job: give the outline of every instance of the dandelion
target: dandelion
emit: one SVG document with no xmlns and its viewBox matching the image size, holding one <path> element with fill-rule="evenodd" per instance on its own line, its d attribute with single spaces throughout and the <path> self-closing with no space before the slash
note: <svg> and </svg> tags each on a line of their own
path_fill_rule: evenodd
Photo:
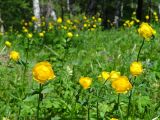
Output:
<svg viewBox="0 0 160 120">
<path fill-rule="evenodd" d="M 79 80 L 80 85 L 85 89 L 88 89 L 90 86 L 92 82 L 92 79 L 88 77 L 81 77 Z"/>
<path fill-rule="evenodd" d="M 117 93 L 125 93 L 131 89 L 132 89 L 132 85 L 131 84 L 126 76 L 121 76 L 119 77 L 112 82 L 112 86 L 115 90 Z"/>
<path fill-rule="evenodd" d="M 109 72 L 104 71 L 98 76 L 98 80 L 107 80 L 110 76 Z"/>
<path fill-rule="evenodd" d="M 142 65 L 141 62 L 132 62 L 130 66 L 130 71 L 133 76 L 137 76 L 141 74 L 143 71 Z"/>
<path fill-rule="evenodd" d="M 72 32 L 68 32 L 67 35 L 68 38 L 72 38 L 73 36 Z"/>
<path fill-rule="evenodd" d="M 156 32 L 148 23 L 144 23 L 144 21 L 140 26 L 138 30 L 139 34 L 144 38 L 147 39 L 151 37 L 156 34 Z"/>
<path fill-rule="evenodd" d="M 15 51 L 11 51 L 10 53 L 10 57 L 9 55 L 10 59 L 12 59 L 12 60 L 17 62 L 20 58 L 20 57 L 19 53 Z"/>
<path fill-rule="evenodd" d="M 11 46 L 11 42 L 7 41 L 5 43 L 6 47 L 10 48 Z"/>
<path fill-rule="evenodd" d="M 35 80 L 39 83 L 43 84 L 44 83 L 48 80 L 54 79 L 55 77 L 54 70 L 53 72 L 52 67 L 50 63 L 46 61 L 42 62 L 40 62 L 35 65 L 32 71 L 33 76 L 34 80 Z"/>
</svg>

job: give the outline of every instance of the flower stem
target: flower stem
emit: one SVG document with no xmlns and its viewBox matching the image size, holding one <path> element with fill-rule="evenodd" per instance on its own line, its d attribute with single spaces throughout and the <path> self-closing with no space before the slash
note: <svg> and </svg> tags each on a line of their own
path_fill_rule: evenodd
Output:
<svg viewBox="0 0 160 120">
<path fill-rule="evenodd" d="M 130 91 L 128 106 L 127 115 L 127 119 L 129 117 L 130 113 L 131 101 L 133 93 L 133 90 Z M 133 82 L 134 80 L 135 82 L 136 78 L 135 76 Z M 132 86 L 134 86 L 134 82 L 132 84 Z"/>
<path fill-rule="evenodd" d="M 139 50 L 137 57 L 137 63 L 139 60 L 139 56 L 141 51 L 144 44 L 144 40 L 145 42 L 144 38 L 143 40 Z"/>
<path fill-rule="evenodd" d="M 42 99 L 42 94 L 41 93 L 42 89 L 42 85 L 40 83 L 39 86 L 39 90 L 38 99 L 37 112 L 37 120 L 39 120 L 39 113 L 40 107 L 40 103 Z"/>
<path fill-rule="evenodd" d="M 90 107 L 89 103 L 90 95 L 88 95 L 88 120 L 90 120 Z"/>
</svg>

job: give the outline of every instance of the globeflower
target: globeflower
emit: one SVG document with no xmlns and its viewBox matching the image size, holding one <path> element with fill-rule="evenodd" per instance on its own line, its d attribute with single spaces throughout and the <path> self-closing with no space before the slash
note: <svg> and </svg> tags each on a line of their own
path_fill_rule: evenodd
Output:
<svg viewBox="0 0 160 120">
<path fill-rule="evenodd" d="M 32 16 L 31 20 L 32 18 L 32 21 L 37 21 L 38 19 L 34 16 Z"/>
<path fill-rule="evenodd" d="M 57 23 L 61 24 L 62 22 L 62 18 L 60 16 L 57 20 Z"/>
<path fill-rule="evenodd" d="M 92 82 L 92 79 L 88 77 L 81 77 L 79 80 L 80 85 L 85 89 L 88 89 L 90 86 Z"/>
<path fill-rule="evenodd" d="M 27 36 L 28 38 L 32 38 L 33 34 L 32 33 L 28 33 Z"/>
<path fill-rule="evenodd" d="M 122 73 L 115 71 L 111 71 L 110 75 L 110 79 L 113 80 L 118 79 L 116 78 L 120 77 L 120 74 Z"/>
<path fill-rule="evenodd" d="M 144 21 L 140 26 L 138 30 L 139 34 L 144 38 L 146 39 L 150 38 L 157 33 L 156 32 L 148 23 L 144 23 Z"/>
<path fill-rule="evenodd" d="M 124 93 L 130 90 L 131 88 L 132 90 L 132 85 L 131 84 L 126 76 L 121 76 L 119 77 L 112 82 L 112 86 L 115 90 L 117 93 Z"/>
<path fill-rule="evenodd" d="M 119 120 L 116 118 L 112 118 L 109 120 Z"/>
<path fill-rule="evenodd" d="M 143 71 L 142 65 L 141 62 L 132 62 L 130 66 L 130 71 L 133 76 L 137 76 L 141 74 Z"/>
<path fill-rule="evenodd" d="M 40 37 L 44 37 L 44 32 L 40 32 L 39 35 Z"/>
<path fill-rule="evenodd" d="M 35 80 L 39 83 L 43 84 L 48 80 L 54 79 L 55 77 L 55 76 L 54 72 L 50 63 L 46 61 L 42 61 L 44 62 L 40 62 L 35 65 L 32 70 L 32 72 L 34 80 Z"/>
<path fill-rule="evenodd" d="M 103 71 L 98 77 L 99 80 L 108 80 L 108 79 L 110 76 L 109 72 Z"/>
<path fill-rule="evenodd" d="M 20 57 L 19 53 L 15 51 L 11 51 L 10 53 L 10 57 L 9 55 L 10 59 L 11 59 L 17 62 L 20 58 Z"/>
<path fill-rule="evenodd" d="M 6 47 L 10 48 L 11 46 L 11 42 L 7 41 L 5 43 Z"/>
<path fill-rule="evenodd" d="M 149 16 L 147 16 L 149 15 L 145 16 L 146 20 L 149 20 Z"/>
<path fill-rule="evenodd" d="M 72 32 L 68 32 L 67 35 L 68 38 L 72 38 L 73 36 Z"/>
</svg>

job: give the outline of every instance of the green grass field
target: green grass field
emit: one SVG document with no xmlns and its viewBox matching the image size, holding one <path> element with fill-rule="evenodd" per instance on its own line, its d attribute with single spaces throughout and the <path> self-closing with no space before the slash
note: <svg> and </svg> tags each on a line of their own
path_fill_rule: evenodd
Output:
<svg viewBox="0 0 160 120">
<path fill-rule="evenodd" d="M 68 30 L 55 28 L 52 30 L 46 30 L 44 37 L 39 37 L 37 32 L 29 31 L 33 33 L 33 38 L 27 38 L 27 34 L 22 32 L 17 32 L 11 31 L 0 37 L 0 90 L 1 88 L 0 97 L 0 119 L 5 120 L 32 120 L 36 119 L 45 120 L 84 120 L 88 119 L 93 120 L 109 120 L 115 118 L 119 120 L 151 120 L 157 117 L 156 120 L 160 119 L 160 67 L 160 61 L 159 57 L 160 53 L 160 34 L 159 24 L 154 24 L 153 27 L 157 32 L 154 39 L 149 41 L 145 41 L 139 56 L 139 61 L 141 61 L 143 66 L 143 73 L 135 78 L 130 74 L 130 64 L 134 61 L 136 61 L 139 50 L 142 43 L 143 39 L 137 32 L 138 26 L 133 26 L 129 28 L 119 28 L 117 29 L 113 28 L 109 30 L 102 30 L 98 28 L 94 30 L 72 30 L 73 36 L 74 37 L 68 38 L 67 35 Z M 112 88 L 110 80 L 105 81 L 99 81 L 98 78 L 102 71 L 112 72 L 110 71 L 119 71 L 123 75 L 128 77 L 133 86 L 131 91 L 124 93 L 119 94 Z M 47 61 L 51 64 L 56 77 L 54 80 L 50 80 L 42 84 L 41 90 L 39 87 L 39 83 L 33 79 L 32 70 L 35 64 L 42 61 Z M 89 89 L 85 89 L 78 83 L 81 76 L 92 78 L 92 83 Z M 20 60 L 16 61 L 9 59 L 9 53 L 14 50 L 20 53 Z M 11 47 L 5 47 L 5 43 L 8 39 L 12 44 Z M 129 105 L 129 96 L 132 91 L 131 103 Z M 130 107 L 130 111 L 128 115 L 128 105 Z"/>
</svg>

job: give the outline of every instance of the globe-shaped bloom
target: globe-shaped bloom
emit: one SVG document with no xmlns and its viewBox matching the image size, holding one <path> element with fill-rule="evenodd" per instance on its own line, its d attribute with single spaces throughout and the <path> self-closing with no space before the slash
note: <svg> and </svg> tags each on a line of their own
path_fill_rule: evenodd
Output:
<svg viewBox="0 0 160 120">
<path fill-rule="evenodd" d="M 42 62 L 40 62 L 35 65 L 32 71 L 33 77 L 36 81 L 42 84 L 46 82 L 47 80 L 51 80 L 51 79 L 55 78 L 55 76 L 54 72 L 50 63 L 46 61 Z"/>
<path fill-rule="evenodd" d="M 88 89 L 90 86 L 92 82 L 92 79 L 89 77 L 81 77 L 79 80 L 80 85 L 85 89 Z"/>
<path fill-rule="evenodd" d="M 17 62 L 20 58 L 20 57 L 19 53 L 15 51 L 11 51 L 10 53 L 10 57 L 9 55 L 10 59 L 12 59 L 12 60 Z"/>
<path fill-rule="evenodd" d="M 111 71 L 110 75 L 110 79 L 113 80 L 118 79 L 116 78 L 120 77 L 120 74 L 122 73 L 115 71 Z"/>
<path fill-rule="evenodd" d="M 126 76 L 120 76 L 120 77 L 116 79 L 113 81 L 112 82 L 112 86 L 115 90 L 117 93 L 124 93 L 130 90 L 131 88 L 132 90 L 132 85 L 131 84 Z"/>
<path fill-rule="evenodd" d="M 143 71 L 142 65 L 141 62 L 132 62 L 130 66 L 130 71 L 133 76 L 137 76 L 141 74 Z"/>
<path fill-rule="evenodd" d="M 98 80 L 108 80 L 110 76 L 109 72 L 104 71 L 98 76 Z"/>
<path fill-rule="evenodd" d="M 139 28 L 138 31 L 141 36 L 147 40 L 152 37 L 152 36 L 156 34 L 156 31 L 147 23 L 142 23 Z"/>
<path fill-rule="evenodd" d="M 9 49 L 11 46 L 11 42 L 7 41 L 6 40 L 5 44 Z"/>
</svg>

